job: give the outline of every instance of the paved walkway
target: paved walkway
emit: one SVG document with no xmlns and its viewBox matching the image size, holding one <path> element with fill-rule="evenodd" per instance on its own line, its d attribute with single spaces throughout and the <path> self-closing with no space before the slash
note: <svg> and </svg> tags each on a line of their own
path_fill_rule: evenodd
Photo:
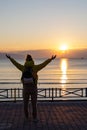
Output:
<svg viewBox="0 0 87 130">
<path fill-rule="evenodd" d="M 23 103 L 21 102 L 14 103 L 12 102 L 6 102 L 0 103 L 0 130 L 87 130 L 87 101 L 61 101 L 59 102 L 55 102 L 51 103 L 47 102 L 46 103 L 42 102 L 38 103 L 38 115 L 39 121 L 38 123 L 34 123 L 31 119 L 31 121 L 27 121 L 24 119 L 23 108 Z M 30 111 L 30 116 L 32 120 L 32 116 Z M 31 111 L 31 107 L 30 105 L 30 109 Z"/>
</svg>

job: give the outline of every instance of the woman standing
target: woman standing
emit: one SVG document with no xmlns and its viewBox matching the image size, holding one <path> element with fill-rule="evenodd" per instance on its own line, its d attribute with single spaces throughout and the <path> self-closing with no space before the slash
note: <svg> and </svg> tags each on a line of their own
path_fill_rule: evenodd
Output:
<svg viewBox="0 0 87 130">
<path fill-rule="evenodd" d="M 22 65 L 15 60 L 10 56 L 6 54 L 6 56 L 17 68 L 18 69 L 22 72 L 22 79 L 21 78 L 23 85 L 23 93 L 24 109 L 24 113 L 27 120 L 29 117 L 28 112 L 28 108 L 29 98 L 31 95 L 32 110 L 33 121 L 37 121 L 37 83 L 38 77 L 37 73 L 42 69 L 49 63 L 56 58 L 56 55 L 51 57 L 51 58 L 48 59 L 43 62 L 43 63 L 36 65 L 34 63 L 32 56 L 28 54 L 26 57 L 26 59 L 24 65 Z M 24 77 L 23 76 L 26 75 L 26 70 L 28 70 L 28 76 L 29 74 L 30 76 L 30 72 L 29 70 L 31 70 L 31 76 L 33 79 L 33 83 L 31 80 L 27 81 L 29 80 L 24 80 Z"/>
</svg>

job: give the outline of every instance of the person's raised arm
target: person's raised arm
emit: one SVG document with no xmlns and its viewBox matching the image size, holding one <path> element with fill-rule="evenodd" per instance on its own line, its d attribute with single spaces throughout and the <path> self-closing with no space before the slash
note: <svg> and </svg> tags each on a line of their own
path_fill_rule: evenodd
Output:
<svg viewBox="0 0 87 130">
<path fill-rule="evenodd" d="M 37 71 L 40 71 L 42 69 L 47 65 L 53 60 L 56 58 L 56 55 L 55 55 L 50 58 L 46 60 L 42 63 L 38 65 L 36 65 Z"/>
<path fill-rule="evenodd" d="M 21 71 L 23 71 L 23 65 L 22 65 L 15 60 L 9 55 L 6 54 L 6 56 L 17 68 Z"/>
</svg>

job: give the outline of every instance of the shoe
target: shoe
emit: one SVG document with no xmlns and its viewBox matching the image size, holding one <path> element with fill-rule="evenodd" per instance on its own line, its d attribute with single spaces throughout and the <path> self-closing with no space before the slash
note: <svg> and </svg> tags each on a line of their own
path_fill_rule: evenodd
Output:
<svg viewBox="0 0 87 130">
<path fill-rule="evenodd" d="M 28 118 L 24 117 L 24 121 L 27 122 L 28 122 Z"/>
<path fill-rule="evenodd" d="M 31 118 L 29 117 L 24 117 L 24 121 L 26 122 L 31 121 Z"/>
<path fill-rule="evenodd" d="M 33 118 L 33 122 L 37 123 L 39 121 L 36 117 L 34 120 Z"/>
</svg>

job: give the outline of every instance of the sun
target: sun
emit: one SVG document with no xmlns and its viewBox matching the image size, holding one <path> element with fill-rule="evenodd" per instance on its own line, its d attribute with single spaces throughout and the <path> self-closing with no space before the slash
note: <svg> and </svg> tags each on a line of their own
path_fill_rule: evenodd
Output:
<svg viewBox="0 0 87 130">
<path fill-rule="evenodd" d="M 59 50 L 64 51 L 68 50 L 68 46 L 65 44 L 64 44 L 60 46 Z"/>
</svg>

